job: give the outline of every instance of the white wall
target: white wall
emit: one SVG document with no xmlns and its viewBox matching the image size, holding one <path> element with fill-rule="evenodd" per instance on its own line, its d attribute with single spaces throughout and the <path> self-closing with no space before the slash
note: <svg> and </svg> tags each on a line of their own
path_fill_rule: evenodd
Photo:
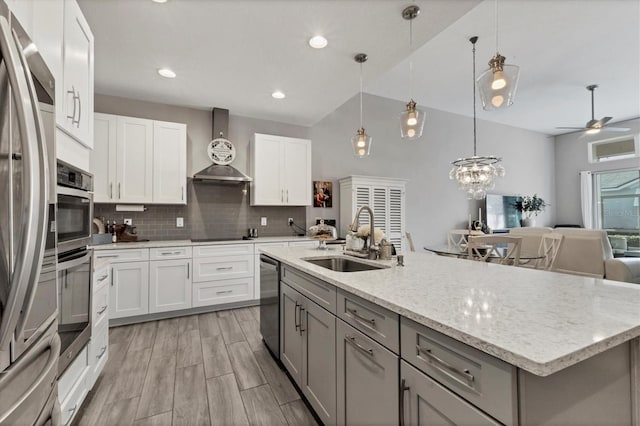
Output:
<svg viewBox="0 0 640 426">
<path fill-rule="evenodd" d="M 558 223 L 569 224 L 582 224 L 581 209 L 579 171 L 601 171 L 622 169 L 634 167 L 640 167 L 640 159 L 636 158 L 622 160 L 610 161 L 594 164 L 588 163 L 588 142 L 614 138 L 624 135 L 623 133 L 603 132 L 596 135 L 586 135 L 582 132 L 578 132 L 555 137 L 555 172 L 557 181 L 556 186 L 556 215 Z M 640 134 L 640 119 L 635 119 L 622 122 L 615 123 L 614 127 L 627 127 L 631 129 L 630 134 Z"/>
<path fill-rule="evenodd" d="M 366 94 L 364 98 L 364 127 L 373 140 L 370 157 L 354 158 L 349 140 L 359 127 L 359 98 L 355 96 L 311 128 L 313 144 L 313 180 L 330 180 L 334 182 L 334 208 L 307 208 L 307 223 L 313 223 L 315 217 L 339 219 L 339 194 L 338 179 L 352 174 L 404 178 L 409 180 L 407 187 L 407 231 L 412 233 L 416 247 L 445 242 L 447 229 L 465 226 L 469 212 L 473 212 L 473 219 L 477 217 L 476 203 L 467 201 L 466 197 L 448 177 L 452 160 L 473 154 L 473 123 L 472 118 L 427 108 L 427 121 L 422 139 L 414 142 L 402 142 L 397 117 L 406 106 L 401 102 Z M 555 193 L 554 181 L 555 168 L 553 139 L 538 133 L 478 120 L 478 155 L 501 155 L 508 175 L 497 181 L 494 193 L 531 195 L 535 193 L 552 204 L 538 219 L 538 225 L 551 225 L 555 223 L 554 205 Z"/>
</svg>

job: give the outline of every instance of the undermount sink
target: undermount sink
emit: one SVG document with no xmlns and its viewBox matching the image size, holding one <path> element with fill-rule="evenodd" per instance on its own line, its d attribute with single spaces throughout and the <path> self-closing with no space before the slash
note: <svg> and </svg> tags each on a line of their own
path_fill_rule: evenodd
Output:
<svg viewBox="0 0 640 426">
<path fill-rule="evenodd" d="M 386 269 L 386 266 L 379 265 L 375 265 L 343 257 L 323 257 L 321 258 L 310 258 L 302 259 L 306 261 L 333 271 L 342 272 L 355 272 L 382 269 Z"/>
</svg>

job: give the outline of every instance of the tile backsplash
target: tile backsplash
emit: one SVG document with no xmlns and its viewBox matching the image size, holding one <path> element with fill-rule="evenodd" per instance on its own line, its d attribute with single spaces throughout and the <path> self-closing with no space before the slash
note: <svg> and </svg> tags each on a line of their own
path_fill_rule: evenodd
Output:
<svg viewBox="0 0 640 426">
<path fill-rule="evenodd" d="M 114 204 L 94 204 L 94 215 L 122 224 L 125 218 L 131 218 L 140 239 L 159 240 L 222 238 L 235 239 L 247 235 L 247 228 L 258 228 L 258 236 L 280 236 L 297 234 L 287 223 L 287 218 L 293 218 L 295 223 L 306 229 L 306 207 L 250 206 L 249 190 L 247 184 L 247 194 L 243 193 L 244 185 L 225 185 L 197 182 L 188 179 L 188 205 L 145 205 L 146 210 L 142 212 L 117 212 Z M 176 220 L 179 216 L 184 219 L 184 227 L 180 228 L 176 227 Z M 260 226 L 261 217 L 267 217 L 267 226 Z"/>
</svg>

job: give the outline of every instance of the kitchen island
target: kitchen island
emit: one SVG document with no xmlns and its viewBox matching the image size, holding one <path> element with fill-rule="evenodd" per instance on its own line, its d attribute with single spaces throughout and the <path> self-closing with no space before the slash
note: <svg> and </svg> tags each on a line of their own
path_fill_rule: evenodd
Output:
<svg viewBox="0 0 640 426">
<path fill-rule="evenodd" d="M 337 272 L 313 264 L 303 259 L 341 254 L 337 251 L 321 252 L 315 249 L 265 249 L 267 254 L 283 263 L 285 274 L 288 269 L 312 277 L 347 293 L 396 314 L 400 320 L 400 341 L 398 353 L 404 363 L 406 353 L 415 352 L 414 341 L 403 336 L 404 328 L 421 327 L 428 333 L 435 332 L 448 342 L 442 345 L 450 349 L 456 345 L 490 355 L 506 371 L 513 367 L 512 382 L 504 386 L 511 387 L 512 401 L 497 402 L 511 407 L 497 407 L 473 395 L 486 393 L 489 388 L 474 390 L 469 397 L 453 388 L 456 394 L 505 424 L 557 424 L 561 423 L 620 424 L 639 424 L 640 337 L 640 285 L 456 259 L 420 253 L 407 253 L 404 267 L 386 261 L 388 268 L 351 273 Z M 434 352 L 423 356 L 451 371 L 452 366 L 433 356 Z M 466 368 L 456 379 L 479 382 Z M 338 414 L 338 423 L 345 418 Z"/>
</svg>

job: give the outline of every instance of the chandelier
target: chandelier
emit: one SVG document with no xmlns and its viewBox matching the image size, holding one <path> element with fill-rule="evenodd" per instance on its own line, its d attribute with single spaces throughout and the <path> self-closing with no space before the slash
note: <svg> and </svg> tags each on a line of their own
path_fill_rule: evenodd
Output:
<svg viewBox="0 0 640 426">
<path fill-rule="evenodd" d="M 505 170 L 500 163 L 502 159 L 494 156 L 477 156 L 477 149 L 476 101 L 475 75 L 476 51 L 475 44 L 478 39 L 477 35 L 469 39 L 473 46 L 473 108 L 474 112 L 473 119 L 473 156 L 464 158 L 460 158 L 452 162 L 453 166 L 449 174 L 449 178 L 457 180 L 460 190 L 466 191 L 468 199 L 473 199 L 480 200 L 485 198 L 487 191 L 493 189 L 495 185 L 494 180 L 495 176 L 502 177 L 505 175 Z"/>
</svg>

